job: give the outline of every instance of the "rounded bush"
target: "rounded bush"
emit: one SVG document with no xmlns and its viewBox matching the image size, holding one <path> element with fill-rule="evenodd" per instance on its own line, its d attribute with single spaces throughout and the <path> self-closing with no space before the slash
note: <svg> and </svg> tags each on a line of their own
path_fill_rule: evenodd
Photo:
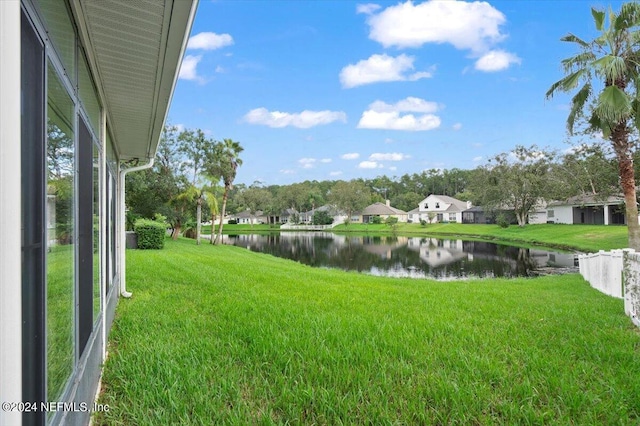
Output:
<svg viewBox="0 0 640 426">
<path fill-rule="evenodd" d="M 134 230 L 137 236 L 137 245 L 139 249 L 163 249 L 166 229 L 166 224 L 155 221 L 146 219 L 138 219 L 134 225 Z"/>
</svg>

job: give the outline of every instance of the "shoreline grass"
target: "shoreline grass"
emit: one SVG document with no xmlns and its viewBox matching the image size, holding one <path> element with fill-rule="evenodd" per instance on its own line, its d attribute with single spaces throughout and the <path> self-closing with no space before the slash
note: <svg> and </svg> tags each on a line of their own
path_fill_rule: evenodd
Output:
<svg viewBox="0 0 640 426">
<path fill-rule="evenodd" d="M 353 223 L 347 226 L 339 225 L 328 231 L 339 234 L 346 233 L 390 235 L 456 237 L 463 239 L 476 239 L 492 241 L 511 242 L 523 245 L 533 245 L 588 252 L 596 252 L 600 250 L 608 250 L 625 248 L 628 244 L 627 227 L 618 225 L 581 225 L 547 224 L 526 225 L 525 227 L 511 226 L 507 228 L 501 228 L 497 225 L 445 223 L 430 224 L 425 226 L 418 224 L 399 223 L 395 230 L 384 224 L 357 224 Z M 238 225 L 226 225 L 222 228 L 224 233 L 260 233 L 281 232 L 278 228 L 274 228 L 269 225 Z M 207 229 L 206 233 L 210 233 L 210 225 Z"/>
<path fill-rule="evenodd" d="M 622 301 L 600 294 L 575 274 L 528 279 L 499 279 L 442 283 L 426 280 L 383 278 L 312 267 L 231 246 L 196 246 L 192 240 L 178 239 L 159 251 L 127 251 L 128 287 L 134 298 L 120 301 L 112 332 L 99 403 L 110 404 L 110 412 L 97 414 L 94 424 L 355 424 L 637 424 L 640 420 L 640 335 L 623 312 Z"/>
</svg>

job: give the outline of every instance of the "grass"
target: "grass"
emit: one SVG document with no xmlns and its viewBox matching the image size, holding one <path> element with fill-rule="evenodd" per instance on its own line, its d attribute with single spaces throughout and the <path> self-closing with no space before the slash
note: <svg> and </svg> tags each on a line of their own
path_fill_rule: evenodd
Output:
<svg viewBox="0 0 640 426">
<path fill-rule="evenodd" d="M 357 224 L 353 223 L 347 226 L 341 224 L 333 228 L 333 232 L 339 233 L 378 234 L 390 234 L 394 232 L 399 235 L 411 236 L 415 235 L 457 237 L 469 239 L 477 239 L 505 241 L 527 245 L 539 245 L 590 252 L 623 248 L 628 247 L 627 227 L 623 226 L 546 224 L 528 225 L 524 227 L 512 226 L 501 228 L 497 225 L 445 223 L 432 224 L 426 225 L 401 223 L 397 225 L 395 231 L 385 224 Z M 223 233 L 259 233 L 279 231 L 279 228 L 274 228 L 269 225 L 238 225 L 224 225 Z M 203 226 L 203 234 L 210 234 L 211 226 Z"/>
<path fill-rule="evenodd" d="M 256 224 L 252 226 L 248 224 L 224 224 L 223 227 L 223 233 L 254 233 L 275 232 L 279 231 L 280 225 Z M 211 235 L 211 225 L 202 225 L 202 234 L 207 235 Z M 215 225 L 215 229 L 218 230 L 218 225 Z"/>
<path fill-rule="evenodd" d="M 47 300 L 46 304 L 47 314 L 47 395 L 48 401 L 58 401 L 74 368 L 74 245 L 62 245 L 53 247 L 47 254 Z"/>
<path fill-rule="evenodd" d="M 232 246 L 197 246 L 190 240 L 167 241 L 164 251 L 128 251 L 128 286 L 135 296 L 119 303 L 103 377 L 103 391 L 99 402 L 110 406 L 110 411 L 96 414 L 97 425 L 218 424 L 566 424 L 638 424 L 640 420 L 640 335 L 623 312 L 623 301 L 600 294 L 577 275 L 551 276 L 536 279 L 492 280 L 438 283 L 434 281 L 384 278 L 310 267 Z"/>
<path fill-rule="evenodd" d="M 412 235 L 416 234 L 438 236 L 454 236 L 516 242 L 524 244 L 532 244 L 541 245 L 592 252 L 622 248 L 628 247 L 627 226 L 545 224 L 528 225 L 524 227 L 512 226 L 501 228 L 497 225 L 445 223 L 438 223 L 425 226 L 417 224 L 399 224 L 395 233 L 402 235 Z M 334 228 L 334 232 L 374 233 L 378 232 L 391 233 L 390 227 L 383 224 L 377 225 L 351 224 L 347 226 L 341 225 Z"/>
</svg>

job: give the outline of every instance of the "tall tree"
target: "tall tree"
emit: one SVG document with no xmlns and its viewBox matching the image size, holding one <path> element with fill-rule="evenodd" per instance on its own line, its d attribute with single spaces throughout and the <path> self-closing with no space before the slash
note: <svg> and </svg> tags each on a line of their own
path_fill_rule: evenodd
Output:
<svg viewBox="0 0 640 426">
<path fill-rule="evenodd" d="M 197 189 L 197 194 L 195 198 L 196 204 L 196 244 L 199 245 L 200 241 L 202 218 L 202 209 L 205 199 L 205 190 L 203 182 L 203 168 L 207 158 L 213 156 L 216 146 L 215 141 L 206 138 L 204 133 L 201 129 L 191 130 L 188 129 L 181 132 L 178 136 L 178 149 L 184 158 L 181 167 L 186 176 L 190 176 L 192 185 Z"/>
<path fill-rule="evenodd" d="M 252 228 L 254 223 L 255 217 L 259 210 L 265 211 L 271 202 L 272 195 L 269 191 L 261 187 L 253 185 L 247 189 L 246 189 L 239 194 L 240 201 L 252 217 L 250 223 Z"/>
<path fill-rule="evenodd" d="M 640 250 L 640 234 L 633 162 L 634 144 L 632 134 L 640 128 L 640 31 L 640 4 L 635 2 L 623 4 L 619 13 L 591 8 L 596 30 L 601 33 L 593 40 L 586 41 L 573 34 L 563 37 L 561 41 L 574 43 L 578 49 L 579 53 L 562 61 L 566 76 L 552 85 L 546 94 L 548 99 L 558 92 L 573 92 L 580 86 L 576 94 L 571 100 L 571 107 L 567 121 L 568 132 L 572 134 L 577 119 L 586 116 L 591 132 L 602 132 L 603 136 L 611 142 L 617 158 L 620 179 L 625 198 L 626 214 L 629 247 Z M 593 86 L 601 83 L 604 87 L 597 89 Z"/>
<path fill-rule="evenodd" d="M 470 189 L 479 200 L 481 205 L 492 211 L 513 210 L 519 226 L 524 226 L 528 221 L 528 217 L 535 207 L 549 195 L 553 179 L 550 172 L 554 155 L 540 150 L 535 147 L 527 148 L 518 146 L 513 152 L 496 155 L 486 166 L 479 168 L 474 181 Z"/>
<path fill-rule="evenodd" d="M 371 195 L 369 191 L 361 181 L 348 181 L 350 182 L 339 181 L 334 185 L 329 194 L 329 201 L 340 210 L 344 212 L 347 216 L 347 221 L 344 223 L 348 224 L 352 216 L 357 212 L 365 208 L 369 203 L 371 199 Z"/>
<path fill-rule="evenodd" d="M 209 176 L 223 180 L 224 188 L 219 225 L 216 237 L 211 240 L 211 244 L 221 244 L 222 241 L 223 219 L 226 213 L 226 207 L 229 191 L 233 189 L 233 183 L 236 177 L 237 169 L 243 163 L 239 156 L 243 149 L 239 143 L 230 139 L 225 139 L 216 143 L 215 150 L 208 158 L 207 164 L 203 167 Z"/>
</svg>

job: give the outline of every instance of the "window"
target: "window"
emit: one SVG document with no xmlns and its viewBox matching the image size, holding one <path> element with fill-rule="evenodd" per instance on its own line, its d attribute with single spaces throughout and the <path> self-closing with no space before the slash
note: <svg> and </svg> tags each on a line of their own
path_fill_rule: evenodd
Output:
<svg viewBox="0 0 640 426">
<path fill-rule="evenodd" d="M 75 267 L 75 228 L 74 224 L 75 194 L 74 188 L 75 158 L 74 131 L 75 124 L 74 103 L 64 87 L 50 61 L 48 68 L 47 107 L 46 187 L 47 195 L 46 207 L 48 222 L 51 226 L 48 230 L 46 263 L 47 311 L 47 397 L 49 401 L 60 401 L 66 383 L 74 368 L 74 325 Z"/>
<path fill-rule="evenodd" d="M 436 201 L 435 208 L 437 209 L 441 208 L 440 207 L 439 203 L 437 202 Z"/>
<path fill-rule="evenodd" d="M 449 221 L 456 221 L 456 214 L 454 213 L 449 213 Z"/>
<path fill-rule="evenodd" d="M 428 210 L 429 208 L 429 207 L 428 203 L 425 203 L 424 208 L 424 210 Z"/>
<path fill-rule="evenodd" d="M 548 210 L 547 213 L 548 218 L 553 218 L 554 216 L 554 210 Z"/>
<path fill-rule="evenodd" d="M 44 149 L 45 145 L 45 121 L 44 117 L 45 93 L 45 54 L 44 45 L 32 26 L 24 11 L 21 17 L 21 174 L 21 193 L 30 195 L 21 197 L 22 207 L 22 299 L 23 322 L 22 333 L 23 368 L 22 392 L 25 401 L 46 401 L 46 342 L 44 338 L 46 328 L 45 323 L 46 319 L 44 309 L 46 293 L 45 280 L 45 270 L 46 234 L 42 228 L 47 226 L 45 213 L 47 200 L 44 182 L 46 178 Z M 44 423 L 44 414 L 40 412 L 24 413 L 24 422 Z"/>
</svg>

